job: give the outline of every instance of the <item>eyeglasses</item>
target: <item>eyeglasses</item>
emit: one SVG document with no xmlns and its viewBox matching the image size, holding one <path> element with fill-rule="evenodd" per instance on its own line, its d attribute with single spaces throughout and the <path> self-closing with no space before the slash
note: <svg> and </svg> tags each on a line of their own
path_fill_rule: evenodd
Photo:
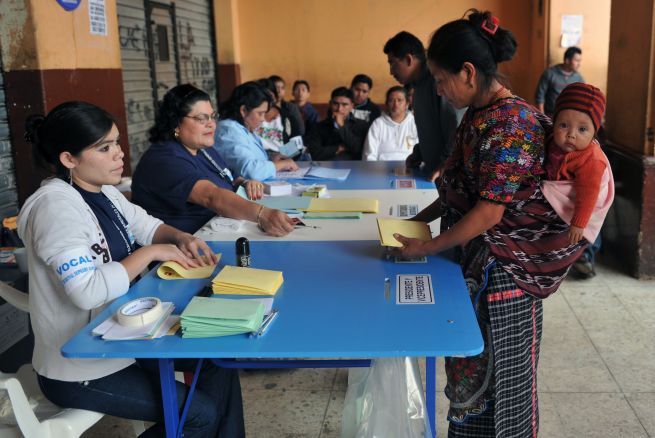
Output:
<svg viewBox="0 0 655 438">
<path fill-rule="evenodd" d="M 218 122 L 219 118 L 219 114 L 215 112 L 209 115 L 205 114 L 200 114 L 193 116 L 183 116 L 189 118 L 190 118 L 203 125 L 208 125 L 210 121 Z"/>
</svg>

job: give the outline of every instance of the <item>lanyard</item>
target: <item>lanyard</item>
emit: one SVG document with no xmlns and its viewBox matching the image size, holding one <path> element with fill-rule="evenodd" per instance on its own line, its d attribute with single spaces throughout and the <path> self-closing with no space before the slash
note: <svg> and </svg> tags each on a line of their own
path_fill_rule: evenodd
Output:
<svg viewBox="0 0 655 438">
<path fill-rule="evenodd" d="M 227 179 L 233 186 L 234 183 L 234 179 L 231 172 L 228 168 L 221 168 L 215 160 L 203 149 L 199 150 L 203 155 L 212 165 L 223 179 Z"/>
<path fill-rule="evenodd" d="M 121 214 L 117 209 L 113 202 L 108 199 L 110 205 L 115 216 L 118 220 L 121 226 L 119 227 L 114 220 L 110 220 L 115 227 L 121 236 L 126 246 L 127 254 L 129 255 L 133 252 L 133 248 L 129 241 L 128 237 L 126 237 L 125 233 L 129 233 L 128 228 L 128 224 L 123 218 Z"/>
</svg>

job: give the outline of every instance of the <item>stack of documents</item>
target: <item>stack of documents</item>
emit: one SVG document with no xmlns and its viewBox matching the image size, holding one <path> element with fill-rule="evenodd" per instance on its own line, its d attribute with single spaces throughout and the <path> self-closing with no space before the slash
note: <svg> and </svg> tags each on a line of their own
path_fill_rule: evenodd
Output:
<svg viewBox="0 0 655 438">
<path fill-rule="evenodd" d="M 315 184 L 306 188 L 301 194 L 301 196 L 312 197 L 316 198 L 321 197 L 327 197 L 327 187 L 322 184 Z"/>
<path fill-rule="evenodd" d="M 181 316 L 182 338 L 198 338 L 224 336 L 252 332 L 256 331 L 262 323 L 264 312 L 264 303 L 248 300 L 213 298 L 195 296 L 191 299 Z"/>
<path fill-rule="evenodd" d="M 308 208 L 310 204 L 311 198 L 298 196 L 281 196 L 277 197 L 265 197 L 256 202 L 268 208 L 281 210 L 287 213 L 292 213 L 304 210 Z"/>
<path fill-rule="evenodd" d="M 216 294 L 255 295 L 274 295 L 283 283 L 283 277 L 282 272 L 277 271 L 230 266 L 225 266 L 212 281 L 212 290 Z"/>
<path fill-rule="evenodd" d="M 379 204 L 377 199 L 355 198 L 312 198 L 308 206 L 304 211 L 311 212 L 353 212 L 374 213 L 378 213 Z"/>
<path fill-rule="evenodd" d="M 429 241 L 432 238 L 430 229 L 427 223 L 419 221 L 412 221 L 399 219 L 381 218 L 377 219 L 381 243 L 383 246 L 398 247 L 402 247 L 402 244 L 392 236 L 396 233 L 406 237 L 415 238 L 425 241 Z"/>
<path fill-rule="evenodd" d="M 264 193 L 271 196 L 283 196 L 292 195 L 292 186 L 290 183 L 283 181 L 272 181 L 264 183 Z"/>
</svg>

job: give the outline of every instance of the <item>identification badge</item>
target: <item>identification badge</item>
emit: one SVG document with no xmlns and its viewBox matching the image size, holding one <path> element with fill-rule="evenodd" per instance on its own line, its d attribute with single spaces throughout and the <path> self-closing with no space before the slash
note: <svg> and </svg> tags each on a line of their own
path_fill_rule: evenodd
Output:
<svg viewBox="0 0 655 438">
<path fill-rule="evenodd" d="M 397 275 L 396 304 L 434 304 L 434 297 L 432 283 L 430 274 L 419 274 L 407 275 L 403 274 L 401 275 Z"/>
<path fill-rule="evenodd" d="M 413 217 L 418 214 L 419 211 L 418 204 L 397 204 L 397 216 L 401 218 L 406 218 Z"/>
<path fill-rule="evenodd" d="M 395 182 L 395 188 L 398 189 L 415 189 L 416 187 L 416 183 L 414 179 L 396 179 Z"/>
</svg>

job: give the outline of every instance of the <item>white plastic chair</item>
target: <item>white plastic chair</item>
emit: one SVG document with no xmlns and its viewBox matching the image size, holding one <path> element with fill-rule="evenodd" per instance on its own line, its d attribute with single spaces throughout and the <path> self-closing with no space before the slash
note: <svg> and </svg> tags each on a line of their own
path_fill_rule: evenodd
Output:
<svg viewBox="0 0 655 438">
<path fill-rule="evenodd" d="M 105 414 L 79 409 L 67 409 L 58 407 L 46 401 L 39 388 L 35 373 L 29 363 L 21 367 L 16 374 L 5 374 L 0 372 L 0 389 L 6 389 L 11 403 L 18 427 L 0 424 L 0 437 L 53 438 L 76 438 L 102 418 Z M 0 281 L 0 295 L 4 300 L 21 310 L 29 312 L 29 295 L 20 291 Z M 39 398 L 40 403 L 48 403 L 48 409 L 39 409 L 48 413 L 46 418 L 39 418 L 32 409 L 29 402 L 30 396 Z M 143 421 L 131 421 L 136 436 L 143 433 L 145 429 Z"/>
</svg>

